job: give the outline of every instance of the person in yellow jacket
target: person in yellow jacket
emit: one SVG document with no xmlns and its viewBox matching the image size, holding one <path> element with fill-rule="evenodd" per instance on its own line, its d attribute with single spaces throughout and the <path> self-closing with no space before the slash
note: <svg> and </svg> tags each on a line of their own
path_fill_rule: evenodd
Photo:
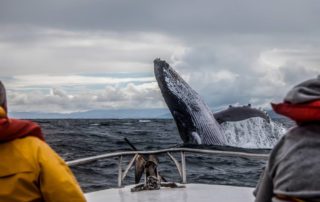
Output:
<svg viewBox="0 0 320 202">
<path fill-rule="evenodd" d="M 86 200 L 80 187 L 71 171 L 58 154 L 51 149 L 49 145 L 45 143 L 40 127 L 34 122 L 7 118 L 7 109 L 5 89 L 0 80 L 0 202 L 85 202 Z"/>
</svg>

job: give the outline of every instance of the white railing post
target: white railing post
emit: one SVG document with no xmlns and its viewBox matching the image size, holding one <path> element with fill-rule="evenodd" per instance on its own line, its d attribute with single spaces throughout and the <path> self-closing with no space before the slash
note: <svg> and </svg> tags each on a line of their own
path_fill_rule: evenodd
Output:
<svg viewBox="0 0 320 202">
<path fill-rule="evenodd" d="M 134 157 L 133 157 L 125 170 L 122 175 L 122 182 L 124 180 L 127 174 L 135 161 L 139 155 L 140 154 L 135 154 Z"/>
<path fill-rule="evenodd" d="M 173 157 L 168 151 L 167 154 L 170 158 L 175 164 L 179 173 L 179 174 L 182 180 L 182 176 L 181 165 L 175 158 L 176 157 Z"/>
<path fill-rule="evenodd" d="M 183 150 L 181 153 L 181 163 L 182 179 L 182 183 L 185 184 L 187 183 L 186 170 L 186 166 L 185 153 Z"/>
<path fill-rule="evenodd" d="M 118 171 L 118 187 L 120 188 L 122 185 L 122 155 L 119 156 Z"/>
</svg>

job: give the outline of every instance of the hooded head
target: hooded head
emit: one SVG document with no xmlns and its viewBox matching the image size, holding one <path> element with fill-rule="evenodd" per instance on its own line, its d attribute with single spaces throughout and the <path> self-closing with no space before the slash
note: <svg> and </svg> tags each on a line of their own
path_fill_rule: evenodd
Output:
<svg viewBox="0 0 320 202">
<path fill-rule="evenodd" d="M 41 129 L 38 124 L 35 123 L 30 121 L 14 119 L 9 119 L 7 116 L 7 106 L 6 93 L 5 88 L 1 81 L 0 82 L 0 143 L 5 142 L 11 141 L 18 138 L 22 138 L 28 136 L 34 136 L 44 141 L 44 138 Z"/>
<path fill-rule="evenodd" d="M 318 78 L 308 80 L 301 83 L 293 87 L 287 94 L 284 99 L 284 103 L 276 104 L 272 104 L 274 111 L 280 114 L 288 117 L 300 124 L 300 123 L 313 122 L 320 122 L 320 76 L 316 77 Z"/>
<path fill-rule="evenodd" d="M 4 86 L 0 80 L 0 118 L 6 118 L 7 116 L 7 106 L 6 95 L 6 91 Z"/>
<path fill-rule="evenodd" d="M 293 87 L 287 94 L 284 99 L 284 101 L 293 104 L 300 104 L 318 100 L 320 100 L 320 74 L 317 78 L 308 80 L 301 83 Z"/>
</svg>

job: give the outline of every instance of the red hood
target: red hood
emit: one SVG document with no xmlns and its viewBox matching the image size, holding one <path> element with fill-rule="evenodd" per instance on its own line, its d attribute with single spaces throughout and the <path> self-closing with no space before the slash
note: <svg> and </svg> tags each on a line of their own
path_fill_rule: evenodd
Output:
<svg viewBox="0 0 320 202">
<path fill-rule="evenodd" d="M 11 119 L 7 119 L 3 118 L 4 119 L 0 119 L 0 142 L 5 142 L 24 137 L 29 136 L 33 136 L 38 138 L 44 141 L 44 138 L 41 129 L 38 124 L 35 123 L 30 121 L 24 120 Z"/>
<path fill-rule="evenodd" d="M 273 110 L 279 114 L 286 116 L 290 118 L 298 123 L 313 122 L 319 122 L 320 120 L 320 100 L 299 104 L 295 104 L 287 103 L 288 102 L 276 104 L 271 103 Z"/>
</svg>

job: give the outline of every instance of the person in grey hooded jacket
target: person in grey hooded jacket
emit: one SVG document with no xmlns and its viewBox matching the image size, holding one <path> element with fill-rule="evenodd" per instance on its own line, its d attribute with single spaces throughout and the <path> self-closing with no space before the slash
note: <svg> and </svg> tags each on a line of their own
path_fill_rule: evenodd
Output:
<svg viewBox="0 0 320 202">
<path fill-rule="evenodd" d="M 297 122 L 297 126 L 290 129 L 280 140 L 271 152 L 265 170 L 262 174 L 254 193 L 256 197 L 255 202 L 301 202 L 306 201 L 311 202 L 315 201 L 320 202 L 320 77 L 306 81 L 296 86 L 288 92 L 282 104 L 273 104 L 274 110 L 278 113 L 287 116 Z"/>
</svg>

